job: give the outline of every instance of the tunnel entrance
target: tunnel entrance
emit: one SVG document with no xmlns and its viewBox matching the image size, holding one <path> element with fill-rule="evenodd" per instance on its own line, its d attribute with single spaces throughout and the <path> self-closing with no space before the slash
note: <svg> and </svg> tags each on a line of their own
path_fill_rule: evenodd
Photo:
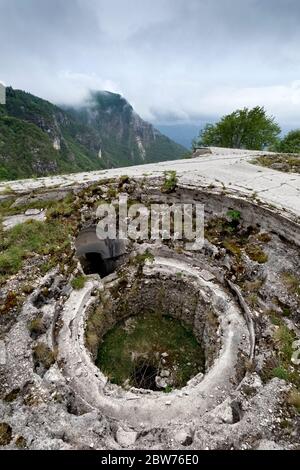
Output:
<svg viewBox="0 0 300 470">
<path fill-rule="evenodd" d="M 88 275 L 91 274 L 99 274 L 101 278 L 102 278 L 109 274 L 106 264 L 102 257 L 99 253 L 93 252 L 89 252 L 80 258 L 80 260 L 84 273 Z"/>
<path fill-rule="evenodd" d="M 96 231 L 96 226 L 93 225 L 83 230 L 79 233 L 75 242 L 76 252 L 82 266 L 82 268 L 85 274 L 99 274 L 101 278 L 105 277 L 114 271 L 120 263 L 122 257 L 126 252 L 124 240 L 114 239 L 98 239 Z"/>
</svg>

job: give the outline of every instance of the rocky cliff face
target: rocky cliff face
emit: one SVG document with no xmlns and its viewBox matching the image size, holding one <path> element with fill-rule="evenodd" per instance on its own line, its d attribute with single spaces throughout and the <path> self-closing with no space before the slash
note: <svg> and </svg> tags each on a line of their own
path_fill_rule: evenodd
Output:
<svg viewBox="0 0 300 470">
<path fill-rule="evenodd" d="M 185 149 L 161 134 L 150 124 L 142 120 L 134 111 L 131 105 L 120 95 L 107 92 L 92 92 L 87 102 L 78 108 L 61 108 L 49 102 L 22 91 L 7 88 L 6 105 L 0 105 L 0 179 L 10 179 L 68 172 L 86 171 L 166 160 L 177 159 L 184 153 Z"/>
<path fill-rule="evenodd" d="M 87 102 L 79 108 L 69 108 L 68 111 L 75 121 L 93 130 L 94 138 L 85 139 L 85 135 L 80 132 L 76 137 L 78 139 L 84 139 L 83 143 L 92 151 L 95 152 L 95 145 L 99 145 L 99 152 L 106 167 L 139 164 L 146 162 L 160 161 L 176 159 L 182 155 L 185 151 L 184 147 L 180 146 L 164 136 L 150 124 L 140 118 L 135 112 L 132 107 L 121 95 L 108 92 L 92 92 Z"/>
</svg>

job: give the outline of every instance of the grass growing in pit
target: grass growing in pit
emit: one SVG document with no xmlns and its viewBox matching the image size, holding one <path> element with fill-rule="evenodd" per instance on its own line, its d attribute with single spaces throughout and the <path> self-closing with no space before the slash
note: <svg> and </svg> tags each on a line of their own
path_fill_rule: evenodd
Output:
<svg viewBox="0 0 300 470">
<path fill-rule="evenodd" d="M 130 386 L 155 389 L 155 376 L 159 370 L 165 369 L 169 370 L 172 377 L 172 388 L 179 388 L 185 385 L 188 380 L 199 372 L 204 370 L 204 352 L 191 331 L 185 327 L 177 320 L 170 317 L 152 313 L 147 313 L 130 319 L 131 325 L 127 328 L 128 322 L 117 325 L 105 335 L 99 349 L 96 364 L 108 377 L 112 383 L 123 385 L 127 382 Z M 152 374 L 152 384 L 138 374 L 149 374 L 149 370 Z M 162 353 L 167 353 L 167 355 L 162 363 Z"/>
</svg>

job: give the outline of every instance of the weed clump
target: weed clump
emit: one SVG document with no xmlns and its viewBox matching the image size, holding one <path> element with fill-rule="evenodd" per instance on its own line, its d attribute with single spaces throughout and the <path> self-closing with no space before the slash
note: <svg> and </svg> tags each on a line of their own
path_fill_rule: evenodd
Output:
<svg viewBox="0 0 300 470">
<path fill-rule="evenodd" d="M 293 294 L 300 295 L 300 280 L 297 276 L 292 273 L 288 272 L 283 272 L 282 275 L 282 279 L 287 288 L 291 294 Z"/>
<path fill-rule="evenodd" d="M 81 289 L 85 286 L 86 280 L 86 276 L 82 275 L 80 275 L 72 279 L 71 284 L 72 288 L 76 290 L 80 290 Z"/>
<path fill-rule="evenodd" d="M 16 307 L 17 307 L 19 300 L 19 299 L 16 292 L 14 291 L 9 291 L 7 294 L 5 299 L 3 303 L 1 303 L 0 308 L 0 314 L 6 314 L 8 313 Z"/>
<path fill-rule="evenodd" d="M 55 355 L 53 351 L 44 343 L 40 342 L 34 347 L 33 352 L 33 356 L 36 368 L 37 367 L 41 365 L 46 369 L 48 369 L 54 364 L 55 360 Z"/>
<path fill-rule="evenodd" d="M 10 425 L 2 422 L 1 424 L 0 422 L 0 446 L 3 446 L 7 445 L 11 442 L 12 438 L 12 429 Z"/>
<path fill-rule="evenodd" d="M 176 171 L 172 170 L 168 171 L 165 171 L 164 176 L 164 181 L 161 190 L 165 193 L 169 193 L 174 192 L 177 186 L 178 180 L 177 176 Z"/>
<path fill-rule="evenodd" d="M 21 449 L 25 449 L 27 447 L 27 443 L 26 439 L 22 436 L 18 436 L 16 439 L 15 444 L 17 448 Z"/>
<path fill-rule="evenodd" d="M 253 244 L 248 244 L 245 249 L 246 252 L 250 259 L 259 263 L 260 264 L 266 263 L 268 260 L 268 256 L 262 249 L 259 245 Z"/>
<path fill-rule="evenodd" d="M 39 316 L 29 322 L 28 325 L 28 329 L 29 331 L 33 337 L 37 337 L 44 333 L 46 329 L 43 321 L 43 317 L 41 316 Z"/>
<path fill-rule="evenodd" d="M 147 249 L 142 253 L 137 254 L 135 258 L 134 259 L 134 264 L 139 265 L 144 265 L 147 260 L 150 262 L 153 262 L 154 260 L 154 255 Z"/>
</svg>

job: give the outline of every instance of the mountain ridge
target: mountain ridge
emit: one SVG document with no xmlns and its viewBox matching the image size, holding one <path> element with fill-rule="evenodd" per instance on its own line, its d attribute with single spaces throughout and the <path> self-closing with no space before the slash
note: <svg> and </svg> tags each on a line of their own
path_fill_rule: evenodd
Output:
<svg viewBox="0 0 300 470">
<path fill-rule="evenodd" d="M 67 172 L 88 171 L 141 164 L 180 158 L 186 149 L 162 134 L 138 115 L 130 104 L 121 95 L 105 91 L 91 91 L 88 100 L 79 107 L 62 107 L 26 92 L 8 87 L 6 91 L 6 105 L 0 105 L 0 180 L 42 176 Z"/>
</svg>

